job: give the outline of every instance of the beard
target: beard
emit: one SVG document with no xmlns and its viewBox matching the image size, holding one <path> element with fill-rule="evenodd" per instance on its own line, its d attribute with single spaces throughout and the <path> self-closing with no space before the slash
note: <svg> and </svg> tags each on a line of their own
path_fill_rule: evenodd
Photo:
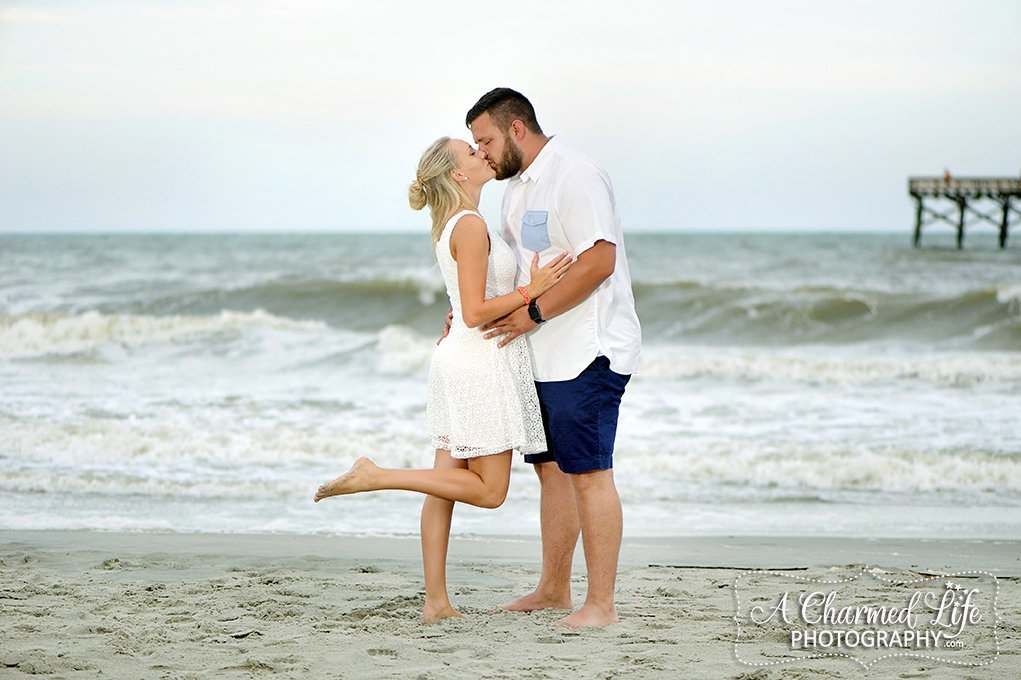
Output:
<svg viewBox="0 0 1021 680">
<path fill-rule="evenodd" d="M 512 177 L 518 174 L 521 170 L 523 163 L 523 157 L 520 150 L 510 137 L 509 135 L 504 135 L 505 147 L 500 159 L 495 164 L 496 180 L 504 180 Z"/>
</svg>

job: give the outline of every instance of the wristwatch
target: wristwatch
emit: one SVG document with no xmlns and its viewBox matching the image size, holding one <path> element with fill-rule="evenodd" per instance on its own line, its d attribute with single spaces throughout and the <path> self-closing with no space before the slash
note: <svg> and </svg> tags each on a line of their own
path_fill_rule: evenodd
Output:
<svg viewBox="0 0 1021 680">
<path fill-rule="evenodd" d="M 528 306 L 528 313 L 533 322 L 537 324 L 541 324 L 546 320 L 542 318 L 541 313 L 537 305 L 535 300 L 531 300 Z"/>
</svg>

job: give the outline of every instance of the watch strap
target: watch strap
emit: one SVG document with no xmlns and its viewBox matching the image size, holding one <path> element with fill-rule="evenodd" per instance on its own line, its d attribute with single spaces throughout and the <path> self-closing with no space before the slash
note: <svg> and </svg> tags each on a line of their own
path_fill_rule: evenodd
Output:
<svg viewBox="0 0 1021 680">
<path fill-rule="evenodd" d="M 528 311 L 529 315 L 533 322 L 537 324 L 542 324 L 545 320 L 541 315 L 541 313 L 537 305 L 535 300 L 531 300 L 528 305 Z"/>
</svg>

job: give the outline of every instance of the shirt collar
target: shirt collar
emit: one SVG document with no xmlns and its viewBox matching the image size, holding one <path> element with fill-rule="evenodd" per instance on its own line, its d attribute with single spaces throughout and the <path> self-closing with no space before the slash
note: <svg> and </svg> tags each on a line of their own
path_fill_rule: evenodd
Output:
<svg viewBox="0 0 1021 680">
<path fill-rule="evenodd" d="M 522 182 L 529 181 L 536 182 L 539 180 L 544 169 L 548 166 L 560 145 L 560 141 L 555 136 L 551 136 L 527 169 L 520 173 L 520 178 Z"/>
</svg>

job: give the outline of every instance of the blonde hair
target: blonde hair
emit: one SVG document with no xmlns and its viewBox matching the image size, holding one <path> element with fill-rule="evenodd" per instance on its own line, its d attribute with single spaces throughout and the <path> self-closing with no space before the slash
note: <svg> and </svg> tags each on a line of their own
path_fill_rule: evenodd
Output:
<svg viewBox="0 0 1021 680">
<path fill-rule="evenodd" d="M 420 210 L 428 205 L 432 221 L 432 242 L 434 250 L 447 220 L 461 208 L 471 208 L 471 202 L 460 186 L 451 176 L 450 171 L 457 168 L 457 159 L 449 143 L 450 137 L 442 137 L 429 146 L 421 156 L 416 173 L 416 180 L 410 185 L 408 195 L 410 207 L 415 210 Z"/>
</svg>

